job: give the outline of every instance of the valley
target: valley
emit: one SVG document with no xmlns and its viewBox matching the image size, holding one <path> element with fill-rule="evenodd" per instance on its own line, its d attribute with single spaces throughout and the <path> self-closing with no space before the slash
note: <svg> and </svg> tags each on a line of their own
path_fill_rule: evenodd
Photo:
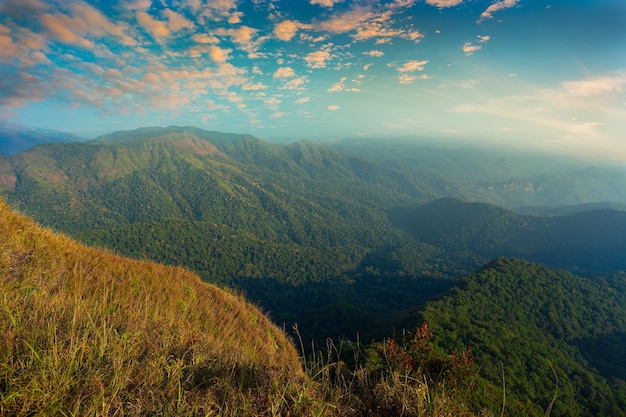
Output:
<svg viewBox="0 0 626 417">
<path fill-rule="evenodd" d="M 296 323 L 305 345 L 324 347 L 327 339 L 378 343 L 401 329 L 414 330 L 426 321 L 435 334 L 434 343 L 444 351 L 459 351 L 471 344 L 482 373 L 474 396 L 467 400 L 477 408 L 499 409 L 503 368 L 509 382 L 509 415 L 543 415 L 554 390 L 553 372 L 558 376 L 560 395 L 551 415 L 617 415 L 626 405 L 626 367 L 618 354 L 626 331 L 626 257 L 626 170 L 606 165 L 582 165 L 579 160 L 515 155 L 477 149 L 440 148 L 408 141 L 347 141 L 330 144 L 308 141 L 279 145 L 250 136 L 211 132 L 191 127 L 167 127 L 118 132 L 89 141 L 41 145 L 0 159 L 0 189 L 3 200 L 44 226 L 51 227 L 89 245 L 132 258 L 187 268 L 209 283 L 240 292 L 294 338 L 291 330 Z M 616 359 L 609 365 L 602 360 L 608 356 Z M 602 339 L 604 350 L 594 347 Z"/>
</svg>

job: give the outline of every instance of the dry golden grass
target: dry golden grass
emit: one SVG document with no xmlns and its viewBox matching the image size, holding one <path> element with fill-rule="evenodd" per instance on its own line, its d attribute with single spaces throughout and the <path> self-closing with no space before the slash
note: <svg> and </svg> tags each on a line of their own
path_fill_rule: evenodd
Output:
<svg viewBox="0 0 626 417">
<path fill-rule="evenodd" d="M 304 367 L 291 341 L 256 308 L 239 296 L 204 283 L 194 274 L 184 269 L 127 259 L 85 246 L 65 236 L 40 227 L 27 218 L 16 213 L 0 200 L 0 378 L 0 416 L 293 416 L 473 416 L 459 400 L 442 392 L 431 392 L 426 382 L 402 379 L 397 375 L 369 374 L 363 365 L 351 370 L 329 356 L 315 358 Z"/>
<path fill-rule="evenodd" d="M 146 415 L 267 414 L 285 401 L 288 389 L 301 390 L 305 378 L 297 352 L 286 336 L 257 309 L 238 296 L 201 282 L 198 277 L 187 270 L 127 259 L 81 245 L 67 237 L 42 228 L 14 212 L 0 201 L 0 335 L 0 415 Z"/>
</svg>

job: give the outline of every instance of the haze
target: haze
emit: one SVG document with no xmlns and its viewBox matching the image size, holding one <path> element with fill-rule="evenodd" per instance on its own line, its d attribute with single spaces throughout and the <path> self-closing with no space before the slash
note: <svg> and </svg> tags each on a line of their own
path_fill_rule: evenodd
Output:
<svg viewBox="0 0 626 417">
<path fill-rule="evenodd" d="M 251 134 L 264 138 L 320 139 L 365 136 L 421 135 L 446 141 L 465 141 L 515 146 L 559 154 L 574 154 L 626 161 L 626 5 L 623 0 L 491 1 L 435 0 L 353 1 L 345 0 L 174 0 L 80 1 L 0 0 L 0 122 L 1 126 L 56 129 L 89 137 L 102 133 L 145 126 L 193 125 L 204 129 Z"/>
</svg>

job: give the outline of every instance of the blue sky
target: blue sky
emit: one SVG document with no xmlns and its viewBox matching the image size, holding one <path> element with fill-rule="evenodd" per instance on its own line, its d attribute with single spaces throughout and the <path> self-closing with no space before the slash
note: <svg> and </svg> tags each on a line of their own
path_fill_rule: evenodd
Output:
<svg viewBox="0 0 626 417">
<path fill-rule="evenodd" d="M 622 0 L 505 0 L 501 1 L 457 0 L 119 0 L 0 0 L 0 125 L 56 129 L 89 137 L 103 133 L 146 126 L 191 125 L 210 130 L 246 133 L 269 139 L 418 136 L 443 140 L 502 144 L 557 153 L 604 157 L 626 161 L 626 2 Z"/>
</svg>

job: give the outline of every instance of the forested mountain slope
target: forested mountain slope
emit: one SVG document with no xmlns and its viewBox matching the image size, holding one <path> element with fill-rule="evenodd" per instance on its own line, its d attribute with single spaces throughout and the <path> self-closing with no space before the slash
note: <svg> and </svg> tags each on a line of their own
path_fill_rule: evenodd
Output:
<svg viewBox="0 0 626 417">
<path fill-rule="evenodd" d="M 423 204 L 442 196 L 473 196 L 457 176 L 445 177 L 442 172 L 407 174 L 402 164 L 386 166 L 309 141 L 285 145 L 272 144 L 250 136 L 210 132 L 190 127 L 171 127 L 119 132 L 89 142 L 45 145 L 0 160 L 0 187 L 7 201 L 28 213 L 39 222 L 69 233 L 86 242 L 111 248 L 125 255 L 191 268 L 205 280 L 243 290 L 252 301 L 257 302 L 279 323 L 300 323 L 304 338 L 323 340 L 329 336 L 353 337 L 359 331 L 364 338 L 389 334 L 393 316 L 442 294 L 462 275 L 470 272 L 497 256 L 519 256 L 592 275 L 624 268 L 622 214 L 606 211 L 550 219 L 518 215 L 497 207 L 448 199 Z M 496 172 L 503 163 L 489 168 Z"/>
<path fill-rule="evenodd" d="M 462 279 L 458 287 L 442 299 L 429 303 L 420 315 L 434 333 L 436 343 L 447 349 L 460 349 L 469 344 L 481 369 L 476 401 L 493 409 L 499 409 L 504 398 L 506 405 L 504 416 L 543 416 L 556 392 L 557 397 L 550 416 L 613 416 L 626 415 L 626 360 L 623 355 L 626 330 L 626 277 L 623 272 L 610 278 L 590 280 L 525 261 L 498 258 L 479 271 Z M 503 394 L 503 377 L 506 389 Z"/>
<path fill-rule="evenodd" d="M 412 233 L 418 240 L 471 259 L 476 257 L 483 262 L 498 256 L 510 256 L 533 260 L 555 267 L 590 275 L 626 269 L 626 259 L 622 254 L 626 253 L 626 211 L 607 209 L 597 209 L 560 216 L 543 217 L 518 214 L 502 208 L 483 203 L 470 203 L 451 198 L 445 198 L 417 207 L 399 208 L 391 211 L 391 217 L 398 226 Z"/>
<path fill-rule="evenodd" d="M 359 138 L 340 141 L 330 144 L 335 148 L 354 156 L 364 158 L 395 170 L 409 178 L 442 175 L 448 182 L 462 183 L 466 194 L 446 194 L 472 201 L 480 201 L 510 208 L 521 206 L 566 206 L 590 203 L 613 202 L 626 203 L 626 167 L 622 164 L 609 164 L 604 162 L 528 152 L 505 148 L 495 149 L 474 147 L 461 143 L 439 142 L 422 138 L 370 139 Z"/>
</svg>

